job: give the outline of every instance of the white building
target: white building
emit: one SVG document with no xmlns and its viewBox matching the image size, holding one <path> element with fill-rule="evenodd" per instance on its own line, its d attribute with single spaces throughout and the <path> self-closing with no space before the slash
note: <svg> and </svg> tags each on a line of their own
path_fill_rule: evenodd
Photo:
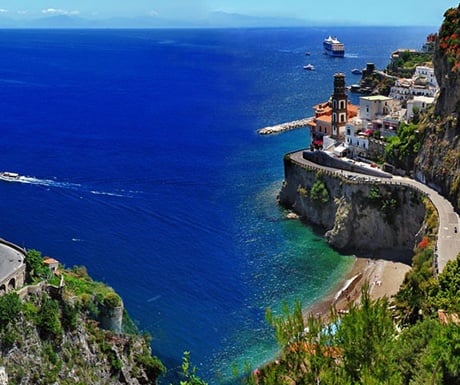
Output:
<svg viewBox="0 0 460 385">
<path fill-rule="evenodd" d="M 435 76 L 434 69 L 430 67 L 426 66 L 417 66 L 415 71 L 414 78 L 416 79 L 418 78 L 425 79 L 429 85 L 430 85 L 437 88 L 438 86 L 437 80 Z"/>
<path fill-rule="evenodd" d="M 389 96 L 394 99 L 402 101 L 406 101 L 416 96 L 436 97 L 435 96 L 439 88 L 434 72 L 433 68 L 426 66 L 417 66 L 414 74 L 411 79 L 406 79 L 404 78 L 396 80 L 394 86 L 391 87 Z"/>
<path fill-rule="evenodd" d="M 375 119 L 380 118 L 387 115 L 391 112 L 393 102 L 391 98 L 386 96 L 378 95 L 370 96 L 360 97 L 359 119 L 366 120 L 370 122 Z"/>
<path fill-rule="evenodd" d="M 347 150 L 348 154 L 352 156 L 366 156 L 369 148 L 369 136 L 373 131 L 367 128 L 367 122 L 357 117 L 355 117 L 347 122 L 345 129 L 346 132 L 344 145 Z"/>
<path fill-rule="evenodd" d="M 420 96 L 416 96 L 412 99 L 407 101 L 407 105 L 406 120 L 409 121 L 413 118 L 414 114 L 414 108 L 420 112 L 425 110 L 427 108 L 432 104 L 433 104 L 435 99 L 434 97 Z"/>
</svg>

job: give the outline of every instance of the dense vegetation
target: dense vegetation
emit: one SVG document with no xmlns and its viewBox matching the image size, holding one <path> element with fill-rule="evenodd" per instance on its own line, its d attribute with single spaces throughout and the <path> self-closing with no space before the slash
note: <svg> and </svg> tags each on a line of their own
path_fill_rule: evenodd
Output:
<svg viewBox="0 0 460 385">
<path fill-rule="evenodd" d="M 280 384 L 329 384 L 333 385 L 352 384 L 408 384 L 460 384 L 460 256 L 447 264 L 443 272 L 436 277 L 434 259 L 436 236 L 439 224 L 436 210 L 430 201 L 424 198 L 425 209 L 424 228 L 413 257 L 413 268 L 407 275 L 397 295 L 392 299 L 371 300 L 367 286 L 362 289 L 360 305 L 351 303 L 347 314 L 338 314 L 332 310 L 327 320 L 311 316 L 305 320 L 299 303 L 295 304 L 293 309 L 284 306 L 280 315 L 267 310 L 267 320 L 274 329 L 276 338 L 282 350 L 279 359 L 252 373 L 245 381 L 249 384 L 269 385 Z M 381 205 L 382 197 L 379 188 L 375 187 L 370 190 L 368 199 Z"/>
<path fill-rule="evenodd" d="M 154 384 L 158 378 L 165 370 L 163 364 L 151 354 L 149 336 L 140 336 L 127 316 L 128 333 L 117 333 L 99 328 L 98 318 L 113 315 L 112 310 L 122 305 L 120 297 L 109 287 L 90 278 L 84 268 L 78 267 L 68 270 L 60 268 L 56 276 L 44 263 L 40 252 L 31 249 L 26 255 L 26 288 L 19 292 L 10 292 L 0 296 L 0 351 L 2 356 L 1 365 L 5 368 L 10 385 L 19 384 L 115 384 L 119 383 Z M 24 293 L 28 285 L 33 285 L 31 290 Z"/>
<path fill-rule="evenodd" d="M 431 63 L 433 55 L 431 53 L 416 51 L 407 50 L 405 51 L 398 52 L 388 65 L 386 71 L 389 75 L 406 78 L 410 78 L 414 75 L 416 67 L 427 63 Z"/>
<path fill-rule="evenodd" d="M 407 173 L 414 169 L 414 163 L 422 145 L 424 137 L 423 124 L 407 123 L 401 123 L 397 133 L 397 135 L 386 138 L 387 143 L 385 147 L 384 160 L 397 168 L 405 170 Z"/>
<path fill-rule="evenodd" d="M 460 69 L 460 7 L 458 8 L 452 8 L 446 11 L 444 15 L 444 20 L 439 32 L 439 50 L 447 56 L 451 71 L 458 72 Z"/>
<path fill-rule="evenodd" d="M 275 330 L 278 341 L 283 348 L 283 353 L 278 360 L 255 372 L 247 381 L 251 384 L 395 384 L 460 384 L 460 333 L 459 320 L 457 315 L 460 311 L 460 301 L 457 296 L 460 289 L 460 258 L 450 262 L 436 281 L 431 273 L 427 278 L 423 272 L 427 267 L 422 263 L 414 262 L 414 276 L 405 283 L 406 289 L 399 293 L 399 301 L 406 301 L 407 291 L 424 282 L 426 289 L 422 291 L 414 290 L 417 294 L 411 293 L 411 300 L 417 299 L 422 306 L 416 310 L 417 317 L 411 317 L 415 308 L 399 309 L 402 313 L 394 310 L 387 299 L 371 300 L 366 287 L 362 291 L 361 305 L 351 305 L 348 314 L 341 315 L 331 312 L 328 323 L 324 324 L 323 320 L 312 316 L 305 321 L 297 304 L 291 312 L 285 310 L 282 315 L 276 316 L 269 312 L 268 320 Z M 450 322 L 440 322 L 437 311 L 442 308 L 450 313 Z M 399 317 L 406 311 L 404 318 Z"/>
</svg>

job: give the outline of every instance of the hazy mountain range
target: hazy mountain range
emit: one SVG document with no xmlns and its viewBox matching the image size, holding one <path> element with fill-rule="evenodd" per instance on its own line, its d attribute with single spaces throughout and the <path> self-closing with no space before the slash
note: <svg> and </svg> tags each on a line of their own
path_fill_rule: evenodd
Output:
<svg viewBox="0 0 460 385">
<path fill-rule="evenodd" d="M 263 17 L 257 17 L 233 13 L 218 12 L 214 12 L 204 19 L 176 20 L 163 18 L 156 16 L 134 17 L 136 18 L 122 17 L 116 17 L 105 19 L 93 19 L 85 18 L 75 15 L 56 15 L 33 19 L 17 19 L 9 17 L 5 15 L 0 15 L 0 28 L 148 28 L 183 27 L 187 28 L 202 27 L 296 27 L 316 25 L 325 25 L 325 23 L 312 22 L 312 21 L 293 18 Z"/>
</svg>

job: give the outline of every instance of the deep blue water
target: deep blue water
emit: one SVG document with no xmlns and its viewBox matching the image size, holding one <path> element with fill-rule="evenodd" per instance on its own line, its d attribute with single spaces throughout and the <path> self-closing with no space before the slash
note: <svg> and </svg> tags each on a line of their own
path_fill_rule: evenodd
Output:
<svg viewBox="0 0 460 385">
<path fill-rule="evenodd" d="M 283 153 L 306 146 L 310 135 L 305 129 L 268 137 L 257 136 L 257 128 L 312 115 L 312 106 L 330 97 L 334 72 L 345 72 L 348 85 L 359 80 L 349 71 L 371 62 L 384 69 L 392 50 L 399 48 L 420 48 L 431 28 L 343 28 L 334 30 L 306 28 L 302 29 L 206 30 L 0 30 L 0 168 L 30 177 L 22 182 L 0 184 L 0 236 L 25 247 L 37 249 L 69 266 L 85 264 L 93 278 L 106 282 L 120 293 L 128 310 L 141 329 L 152 333 L 154 350 L 170 367 L 178 364 L 184 350 L 192 351 L 192 360 L 202 376 L 212 384 L 231 379 L 231 366 L 257 365 L 273 356 L 277 345 L 263 318 L 266 307 L 278 308 L 283 300 L 300 299 L 305 307 L 322 296 L 341 278 L 352 260 L 329 249 L 323 239 L 298 222 L 284 220 L 284 211 L 275 204 L 283 177 Z M 346 44 L 346 58 L 334 59 L 322 55 L 322 39 L 334 33 Z M 302 66 L 311 62 L 317 71 L 303 71 Z"/>
</svg>

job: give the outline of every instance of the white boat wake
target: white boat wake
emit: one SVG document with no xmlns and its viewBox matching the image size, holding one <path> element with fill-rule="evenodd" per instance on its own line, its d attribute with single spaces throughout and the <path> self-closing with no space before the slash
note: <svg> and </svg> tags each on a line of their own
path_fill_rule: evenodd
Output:
<svg viewBox="0 0 460 385">
<path fill-rule="evenodd" d="M 17 173 L 15 177 L 9 177 L 1 178 L 5 181 L 15 183 L 21 183 L 26 184 L 37 185 L 52 188 L 58 188 L 76 191 L 90 193 L 88 194 L 116 197 L 130 197 L 133 195 L 129 195 L 123 192 L 123 193 L 103 191 L 94 190 L 81 184 L 69 182 L 63 182 L 55 180 L 49 179 L 41 179 L 34 177 L 17 175 Z"/>
</svg>

